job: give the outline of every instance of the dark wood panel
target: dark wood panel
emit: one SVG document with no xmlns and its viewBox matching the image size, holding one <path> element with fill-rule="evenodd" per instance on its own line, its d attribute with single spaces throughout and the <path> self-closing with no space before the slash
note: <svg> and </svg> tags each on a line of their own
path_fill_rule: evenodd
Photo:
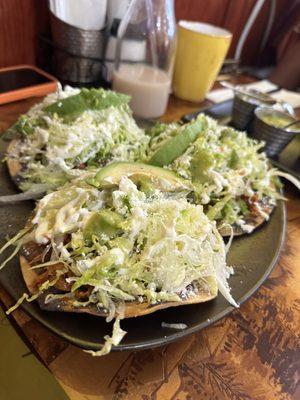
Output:
<svg viewBox="0 0 300 400">
<path fill-rule="evenodd" d="M 176 15 L 177 19 L 185 19 L 210 23 L 228 29 L 233 35 L 233 39 L 228 53 L 229 57 L 233 57 L 238 40 L 256 1 L 257 0 L 210 0 L 209 2 L 206 0 L 175 0 Z M 252 31 L 255 31 L 255 35 L 252 34 L 252 40 L 256 41 L 259 36 L 260 38 L 263 26 L 257 29 L 256 23 Z M 266 19 L 269 6 L 265 5 L 261 13 L 264 19 Z M 248 49 L 243 54 L 248 53 Z M 253 48 L 257 48 L 257 46 L 253 46 Z"/>
<path fill-rule="evenodd" d="M 270 13 L 271 0 L 267 0 L 260 11 L 250 31 L 245 43 L 241 57 L 243 64 L 247 65 L 272 63 L 275 59 L 273 56 L 274 48 L 272 49 L 270 45 L 261 50 L 261 46 Z M 230 4 L 226 14 L 225 22 L 223 26 L 233 33 L 233 40 L 229 52 L 229 56 L 233 56 L 240 36 L 244 27 L 257 0 L 230 0 Z M 300 6 L 299 2 L 292 0 L 277 0 L 273 25 L 269 37 L 268 43 L 272 45 L 275 37 L 282 37 L 284 32 L 292 28 L 292 19 L 296 12 L 300 12 Z"/>
<path fill-rule="evenodd" d="M 50 32 L 49 19 L 49 13 L 47 9 L 47 0 L 0 0 L 0 67 L 23 63 L 37 63 L 45 68 L 49 58 L 39 42 L 38 37 L 40 33 L 46 34 Z M 226 28 L 233 33 L 233 41 L 228 56 L 233 56 L 238 39 L 254 5 L 257 0 L 175 0 L 175 6 L 177 19 L 184 19 L 207 22 Z M 242 55 L 243 64 L 254 64 L 263 59 L 268 61 L 268 54 L 259 54 L 260 45 L 266 25 L 271 1 L 267 0 L 251 31 Z M 286 15 L 292 4 L 296 4 L 297 0 L 277 0 L 277 6 L 276 15 L 272 37 L 278 36 L 278 28 L 283 25 L 284 21 L 288 21 Z"/>
<path fill-rule="evenodd" d="M 238 0 L 240 1 L 230 0 L 228 10 L 227 8 L 224 24 L 223 26 L 231 32 L 232 32 L 233 36 L 232 42 L 229 51 L 229 56 L 233 57 L 238 42 L 241 34 L 248 19 L 251 13 L 256 0 Z M 251 42 L 251 46 L 257 49 L 257 45 L 255 43 L 257 40 L 257 36 L 260 38 L 261 34 L 262 27 L 253 27 L 252 33 L 253 31 L 257 32 L 258 28 L 258 33 L 254 35 L 252 34 Z M 249 51 L 248 48 L 243 52 L 242 56 L 245 56 L 245 53 Z M 249 40 L 246 41 L 249 43 Z"/>
<path fill-rule="evenodd" d="M 194 21 L 199 21 L 203 22 L 212 23 L 219 26 L 224 26 L 226 16 L 226 12 L 232 0 L 209 0 L 211 1 L 204 0 L 175 0 L 175 10 L 177 19 L 184 19 Z"/>
<path fill-rule="evenodd" d="M 37 29 L 35 21 L 35 0 L 0 0 L 0 67 L 25 63 L 35 63 L 35 49 L 36 31 Z"/>
<path fill-rule="evenodd" d="M 186 19 L 196 21 L 200 21 L 209 23 L 226 28 L 233 34 L 233 39 L 229 51 L 228 56 L 233 57 L 240 36 L 257 0 L 210 0 L 209 2 L 206 0 L 175 0 L 176 15 L 177 19 Z M 253 25 L 245 44 L 242 54 L 242 60 L 243 64 L 255 64 L 259 63 L 261 58 L 260 49 L 261 42 L 263 38 L 267 23 L 270 10 L 271 1 L 267 0 L 264 4 Z M 277 27 L 282 25 L 282 20 L 286 20 L 289 9 L 295 1 L 291 0 L 277 0 L 274 24 L 270 38 L 272 39 L 276 33 Z"/>
</svg>

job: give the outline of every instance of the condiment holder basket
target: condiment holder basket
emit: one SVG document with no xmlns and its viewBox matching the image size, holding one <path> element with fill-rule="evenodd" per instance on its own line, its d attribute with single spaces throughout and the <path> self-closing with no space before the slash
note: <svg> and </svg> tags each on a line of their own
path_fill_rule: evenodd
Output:
<svg viewBox="0 0 300 400">
<path fill-rule="evenodd" d="M 103 55 L 105 36 L 105 30 L 86 30 L 75 27 L 63 21 L 50 12 L 51 29 L 54 49 L 52 62 L 55 74 L 62 80 L 77 83 L 89 83 L 98 82 L 102 79 Z"/>
<path fill-rule="evenodd" d="M 271 106 L 275 104 L 276 100 L 265 94 L 252 89 L 248 89 L 247 92 L 249 95 L 246 94 L 244 95 L 236 92 L 234 98 L 233 102 L 232 117 L 232 123 L 235 128 L 241 130 L 247 130 L 252 122 L 254 117 L 254 113 L 255 109 L 261 105 L 266 105 Z M 255 97 L 251 97 L 251 94 L 255 95 Z"/>
<path fill-rule="evenodd" d="M 296 118 L 287 113 L 280 111 L 270 107 L 259 107 L 255 109 L 254 114 L 255 115 L 254 120 L 253 126 L 250 133 L 251 137 L 261 141 L 265 142 L 264 150 L 268 156 L 273 157 L 279 154 L 290 142 L 297 134 L 300 135 L 300 130 L 296 130 L 293 127 L 285 129 L 267 124 L 263 119 L 264 116 L 275 115 L 282 116 L 291 122 L 296 121 Z"/>
</svg>

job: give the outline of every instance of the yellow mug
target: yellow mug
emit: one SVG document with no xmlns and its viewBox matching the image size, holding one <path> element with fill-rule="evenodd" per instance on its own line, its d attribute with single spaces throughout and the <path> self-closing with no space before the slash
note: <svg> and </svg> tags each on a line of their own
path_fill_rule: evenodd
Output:
<svg viewBox="0 0 300 400">
<path fill-rule="evenodd" d="M 185 21 L 180 21 L 178 25 L 178 40 L 173 80 L 173 90 L 175 95 L 182 99 L 197 102 L 202 101 L 212 86 L 221 68 L 231 42 L 232 34 L 227 30 L 204 23 Z"/>
</svg>

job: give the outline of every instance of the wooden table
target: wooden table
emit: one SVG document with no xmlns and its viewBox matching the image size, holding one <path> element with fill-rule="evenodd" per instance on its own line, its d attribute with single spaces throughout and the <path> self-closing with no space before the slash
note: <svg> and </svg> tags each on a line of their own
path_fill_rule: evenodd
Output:
<svg viewBox="0 0 300 400">
<path fill-rule="evenodd" d="M 214 325 L 175 343 L 158 349 L 135 352 L 115 352 L 101 358 L 94 358 L 56 336 L 30 317 L 20 308 L 9 317 L 17 330 L 35 353 L 54 375 L 72 400 L 128 399 L 133 400 L 143 399 L 176 400 L 243 400 L 300 399 L 300 348 L 299 344 L 300 320 L 300 203 L 299 194 L 288 185 L 286 190 L 288 217 L 286 242 L 278 263 L 268 279 L 252 298 L 228 316 Z M 31 99 L 0 107 L 0 131 L 4 131 L 15 121 L 19 114 L 26 111 L 38 99 Z M 164 120 L 174 120 L 180 118 L 183 114 L 197 110 L 200 106 L 172 98 Z M 0 288 L 0 301 L 5 309 L 14 303 L 7 293 Z"/>
</svg>

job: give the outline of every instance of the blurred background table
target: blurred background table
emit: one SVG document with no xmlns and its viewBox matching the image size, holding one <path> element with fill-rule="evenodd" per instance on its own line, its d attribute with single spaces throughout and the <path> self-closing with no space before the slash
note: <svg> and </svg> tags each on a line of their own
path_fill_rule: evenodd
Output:
<svg viewBox="0 0 300 400">
<path fill-rule="evenodd" d="M 102 358 L 94 358 L 56 336 L 30 317 L 20 308 L 9 317 L 14 327 L 31 350 L 52 373 L 68 395 L 73 400 L 129 399 L 190 400 L 200 399 L 233 400 L 247 399 L 252 400 L 295 400 L 300 398 L 300 348 L 299 344 L 300 320 L 300 268 L 300 202 L 299 193 L 288 184 L 285 191 L 287 199 L 287 232 L 285 245 L 279 260 L 271 275 L 255 295 L 238 309 L 214 325 L 184 339 L 161 348 L 136 352 L 114 352 Z M 4 131 L 24 112 L 39 100 L 35 98 L 10 104 L 0 107 L 0 132 Z M 184 114 L 196 111 L 204 104 L 191 104 L 171 97 L 167 112 L 163 119 L 169 121 L 178 119 Z M 0 287 L 0 302 L 5 310 L 14 303 L 9 295 Z M 241 81 L 248 82 L 252 80 L 245 77 Z"/>
</svg>

